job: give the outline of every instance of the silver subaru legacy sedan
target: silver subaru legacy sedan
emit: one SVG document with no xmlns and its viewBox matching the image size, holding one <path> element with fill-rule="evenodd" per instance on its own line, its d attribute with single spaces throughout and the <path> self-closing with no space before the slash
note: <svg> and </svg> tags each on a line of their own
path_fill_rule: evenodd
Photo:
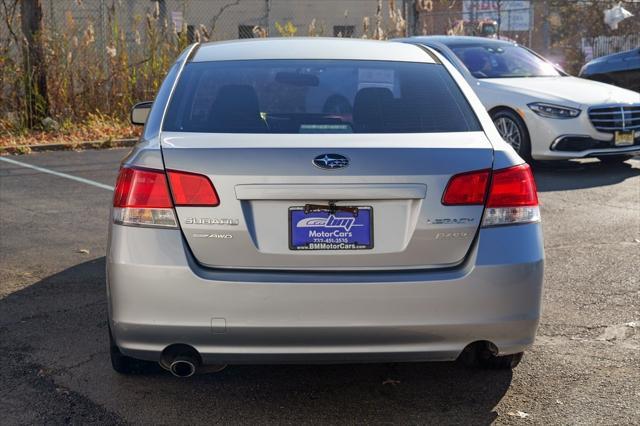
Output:
<svg viewBox="0 0 640 426">
<path fill-rule="evenodd" d="M 115 189 L 107 261 L 107 282 L 112 365 L 119 373 L 134 373 L 151 360 L 180 377 L 232 363 L 327 363 L 461 360 L 480 367 L 513 368 L 534 340 L 540 314 L 544 255 L 536 186 L 528 165 L 502 140 L 478 98 L 455 68 L 431 48 L 401 43 L 343 39 L 297 38 L 194 44 L 183 52 L 169 71 L 153 103 L 136 104 L 132 112 L 132 122 L 146 125 L 140 142 L 123 161 Z"/>
</svg>

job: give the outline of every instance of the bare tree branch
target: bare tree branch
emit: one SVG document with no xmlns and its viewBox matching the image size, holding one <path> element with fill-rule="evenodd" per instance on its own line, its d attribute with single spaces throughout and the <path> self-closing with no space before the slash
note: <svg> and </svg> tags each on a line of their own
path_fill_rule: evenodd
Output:
<svg viewBox="0 0 640 426">
<path fill-rule="evenodd" d="M 20 42 L 18 35 L 14 31 L 12 25 L 13 19 L 16 13 L 18 2 L 20 0 L 14 0 L 12 5 L 8 7 L 8 3 L 12 3 L 6 0 L 2 0 L 0 4 L 2 5 L 3 9 L 3 15 L 5 24 L 16 44 Z"/>
<path fill-rule="evenodd" d="M 210 27 L 211 29 L 210 33 L 213 34 L 217 21 L 225 11 L 226 10 L 231 7 L 239 4 L 241 0 L 235 0 L 235 1 L 222 6 L 219 10 L 218 13 L 211 18 L 211 23 Z"/>
</svg>

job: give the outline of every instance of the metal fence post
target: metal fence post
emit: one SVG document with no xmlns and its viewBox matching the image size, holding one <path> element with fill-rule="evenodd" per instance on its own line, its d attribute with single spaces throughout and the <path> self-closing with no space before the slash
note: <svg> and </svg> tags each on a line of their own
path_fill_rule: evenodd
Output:
<svg viewBox="0 0 640 426">
<path fill-rule="evenodd" d="M 267 33 L 268 36 L 270 32 L 270 18 L 271 4 L 271 0 L 265 0 L 265 9 L 266 7 L 265 14 L 265 29 Z"/>
<path fill-rule="evenodd" d="M 409 33 L 410 23 L 411 17 L 410 17 L 408 8 L 409 6 L 409 1 L 407 0 L 403 0 L 402 3 L 402 10 L 405 21 L 405 32 L 404 36 L 406 37 L 410 35 Z"/>
<path fill-rule="evenodd" d="M 99 36 L 97 44 L 97 52 L 98 60 L 101 61 L 105 79 L 106 81 L 107 93 L 111 92 L 111 85 L 109 77 L 109 71 L 108 56 L 106 53 L 106 46 L 107 48 L 106 40 L 108 32 L 107 24 L 107 17 L 105 0 L 100 0 L 99 3 Z M 110 111 L 110 96 L 106 96 L 107 105 L 106 106 L 107 111 Z"/>
<path fill-rule="evenodd" d="M 165 26 L 166 23 L 167 25 L 167 10 L 166 1 L 164 0 L 156 0 L 158 3 L 158 12 L 159 10 L 158 23 L 162 32 L 164 32 Z"/>
<path fill-rule="evenodd" d="M 532 36 L 534 25 L 535 14 L 534 13 L 534 5 L 530 3 L 529 4 L 529 21 L 528 42 L 528 47 L 532 49 Z"/>
<path fill-rule="evenodd" d="M 33 128 L 44 118 L 49 115 L 46 68 L 44 57 L 43 36 L 43 15 L 42 2 L 38 0 L 20 0 L 20 11 L 21 27 L 23 35 L 23 47 L 27 117 L 28 127 Z"/>
</svg>

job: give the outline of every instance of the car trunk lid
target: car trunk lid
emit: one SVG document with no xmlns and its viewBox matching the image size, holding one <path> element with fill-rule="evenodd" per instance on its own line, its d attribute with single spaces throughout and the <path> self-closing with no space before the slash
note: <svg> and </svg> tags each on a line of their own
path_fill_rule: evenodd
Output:
<svg viewBox="0 0 640 426">
<path fill-rule="evenodd" d="M 418 134 L 272 134 L 208 134 L 167 132 L 161 137 L 165 168 L 205 175 L 212 181 L 220 199 L 220 205 L 213 207 L 177 207 L 176 211 L 182 232 L 195 258 L 204 266 L 220 268 L 304 270 L 398 269 L 447 267 L 459 264 L 466 256 L 480 224 L 483 210 L 482 205 L 444 206 L 441 201 L 447 183 L 453 175 L 469 171 L 491 168 L 494 151 L 483 132 Z M 300 235 L 311 230 L 316 235 L 335 230 L 342 232 L 370 232 L 369 238 L 360 237 L 361 247 L 349 249 L 298 249 Z M 313 165 L 313 159 L 327 155 L 341 155 L 349 161 L 348 167 L 325 169 Z M 318 214 L 325 223 L 314 228 L 314 221 L 306 221 L 304 208 L 325 210 Z M 326 219 L 334 213 L 333 227 L 327 225 Z M 358 207 L 359 219 L 351 220 L 355 213 L 348 213 Z M 298 229 L 296 224 L 310 225 L 309 229 Z"/>
</svg>

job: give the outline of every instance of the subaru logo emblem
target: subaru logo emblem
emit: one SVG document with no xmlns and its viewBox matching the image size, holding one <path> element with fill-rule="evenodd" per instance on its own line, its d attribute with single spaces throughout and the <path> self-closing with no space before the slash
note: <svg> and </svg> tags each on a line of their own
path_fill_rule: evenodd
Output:
<svg viewBox="0 0 640 426">
<path fill-rule="evenodd" d="M 343 155 L 337 154 L 323 154 L 316 156 L 313 160 L 313 164 L 317 167 L 324 169 L 332 170 L 337 169 L 343 168 L 349 165 L 349 159 Z"/>
</svg>

